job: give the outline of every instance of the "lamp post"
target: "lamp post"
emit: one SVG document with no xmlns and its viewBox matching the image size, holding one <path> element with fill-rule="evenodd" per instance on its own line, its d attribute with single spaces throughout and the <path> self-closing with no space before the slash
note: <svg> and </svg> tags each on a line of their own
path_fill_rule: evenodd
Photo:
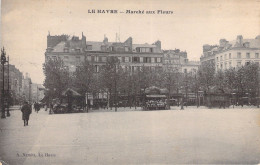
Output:
<svg viewBox="0 0 260 165">
<path fill-rule="evenodd" d="M 3 75 L 2 80 L 3 81 L 2 84 L 3 82 L 2 87 L 2 99 L 1 97 L 2 101 L 1 99 L 2 109 L 2 113 L 1 118 L 6 118 L 5 113 L 5 100 L 4 96 L 5 98 L 4 83 L 4 66 L 6 62 L 7 62 L 6 57 L 5 49 L 3 49 L 5 48 L 1 49 L 1 63 L 3 68 L 2 75 L 3 73 L 2 77 Z"/>
<path fill-rule="evenodd" d="M 260 86 L 259 88 L 260 84 L 260 67 L 258 64 L 258 74 L 257 78 L 258 82 L 258 90 L 257 88 L 258 92 L 256 93 L 258 93 L 257 102 L 257 108 L 259 108 L 260 100 Z"/>
<path fill-rule="evenodd" d="M 9 106 L 10 98 L 10 92 L 9 87 L 10 89 L 9 82 L 9 55 L 8 57 L 8 61 L 7 59 L 8 65 L 8 74 L 7 75 L 8 77 L 7 82 L 8 80 L 7 85 L 8 85 L 7 88 L 7 117 L 10 117 L 9 107 L 10 105 Z"/>
</svg>

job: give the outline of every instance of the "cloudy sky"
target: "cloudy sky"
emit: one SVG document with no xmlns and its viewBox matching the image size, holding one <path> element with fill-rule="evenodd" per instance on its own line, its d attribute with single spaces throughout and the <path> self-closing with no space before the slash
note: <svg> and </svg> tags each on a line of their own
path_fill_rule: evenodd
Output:
<svg viewBox="0 0 260 165">
<path fill-rule="evenodd" d="M 237 35 L 243 35 L 244 38 L 254 38 L 260 34 L 260 0 L 236 0 L 232 1 L 226 0 L 218 0 L 214 1 L 208 0 L 177 0 L 173 1 L 167 0 L 140 0 L 126 1 L 112 0 L 108 1 L 102 0 L 2 0 L 1 5 L 1 47 L 5 46 L 7 53 L 10 57 L 10 63 L 13 64 L 23 72 L 28 72 L 35 83 L 43 83 L 44 79 L 42 68 L 44 61 L 44 53 L 46 48 L 48 31 L 53 35 L 65 34 L 81 36 L 82 31 L 89 41 L 102 41 L 105 33 L 110 41 L 115 41 L 116 35 L 120 30 L 120 40 L 123 41 L 131 36 L 134 43 L 152 43 L 157 40 L 161 40 L 163 49 L 172 49 L 176 48 L 187 51 L 189 60 L 198 60 L 202 53 L 202 48 L 203 44 L 218 44 L 220 38 L 224 38 L 228 40 L 234 40 Z M 156 10 L 173 11 L 173 14 L 168 15 L 152 14 L 127 14 L 123 13 L 115 14 L 94 14 L 88 13 L 88 9 L 110 9 L 122 11 L 129 10 Z"/>
</svg>

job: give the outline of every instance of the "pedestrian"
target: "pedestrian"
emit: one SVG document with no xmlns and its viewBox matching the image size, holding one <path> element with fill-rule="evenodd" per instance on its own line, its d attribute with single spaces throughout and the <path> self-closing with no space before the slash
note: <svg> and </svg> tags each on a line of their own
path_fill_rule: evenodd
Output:
<svg viewBox="0 0 260 165">
<path fill-rule="evenodd" d="M 37 114 L 40 109 L 40 104 L 39 103 L 35 103 L 35 107 Z"/>
<path fill-rule="evenodd" d="M 36 113 L 37 109 L 36 106 L 37 108 L 37 103 L 35 101 L 34 104 L 34 109 Z"/>
<path fill-rule="evenodd" d="M 29 105 L 27 101 L 25 101 L 24 104 L 21 109 L 22 113 L 22 120 L 24 120 L 24 126 L 28 125 L 26 126 L 28 126 L 29 117 L 32 111 L 32 109 L 30 105 Z"/>
</svg>

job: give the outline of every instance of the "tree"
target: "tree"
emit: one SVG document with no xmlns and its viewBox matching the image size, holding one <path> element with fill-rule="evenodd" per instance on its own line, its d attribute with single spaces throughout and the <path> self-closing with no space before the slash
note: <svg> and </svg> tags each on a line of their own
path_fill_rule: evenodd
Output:
<svg viewBox="0 0 260 165">
<path fill-rule="evenodd" d="M 224 75 L 224 79 L 226 87 L 231 91 L 235 90 L 236 82 L 236 72 L 235 68 L 232 68 L 225 70 Z"/>
<path fill-rule="evenodd" d="M 69 71 L 68 70 L 64 65 L 63 61 L 59 58 L 57 59 L 50 59 L 46 61 L 43 65 L 43 69 L 45 77 L 44 84 L 43 84 L 46 89 L 48 89 L 48 91 L 46 93 L 46 97 L 49 98 L 53 99 L 54 98 L 59 98 L 61 101 L 62 91 L 68 87 L 70 79 Z"/>
<path fill-rule="evenodd" d="M 223 92 L 224 90 L 225 85 L 226 87 L 225 79 L 225 75 L 223 71 L 222 70 L 218 70 L 216 74 L 215 75 L 214 79 L 215 85 L 217 88 L 222 90 Z"/>
<path fill-rule="evenodd" d="M 80 88 L 80 92 L 84 97 L 85 101 L 86 99 L 86 94 L 89 93 L 93 93 L 94 86 L 95 82 L 94 75 L 94 66 L 88 63 L 90 62 L 87 61 L 85 61 L 81 63 L 81 67 L 80 65 L 76 70 L 74 74 L 75 76 L 75 85 Z M 88 105 L 87 107 L 87 113 L 88 111 Z"/>
<path fill-rule="evenodd" d="M 117 111 L 117 107 L 118 101 L 117 103 L 118 85 L 120 80 L 120 76 L 122 73 L 122 69 L 120 65 L 120 61 L 115 57 L 109 57 L 106 63 L 107 64 L 103 66 L 101 70 L 102 80 L 102 86 L 107 89 L 108 89 L 109 97 L 110 99 L 112 95 L 112 93 L 114 93 L 113 98 L 113 102 L 115 106 L 115 111 Z M 110 100 L 109 99 L 108 103 L 110 107 L 112 108 L 110 104 L 109 104 Z"/>
<path fill-rule="evenodd" d="M 164 69 L 162 76 L 163 74 L 162 81 L 163 79 L 163 83 L 162 83 L 164 87 L 168 90 L 167 99 L 167 109 L 170 109 L 170 96 L 172 92 L 176 86 L 177 82 L 176 84 L 176 78 L 178 74 L 178 73 L 176 68 L 169 67 L 169 66 L 168 64 L 165 71 Z"/>
<path fill-rule="evenodd" d="M 201 86 L 204 90 L 204 91 L 208 92 L 210 88 L 210 87 L 214 85 L 214 79 L 215 69 L 214 64 L 210 63 L 205 63 L 207 64 L 203 64 L 199 67 L 198 72 L 198 80 L 200 84 L 200 88 Z"/>
</svg>

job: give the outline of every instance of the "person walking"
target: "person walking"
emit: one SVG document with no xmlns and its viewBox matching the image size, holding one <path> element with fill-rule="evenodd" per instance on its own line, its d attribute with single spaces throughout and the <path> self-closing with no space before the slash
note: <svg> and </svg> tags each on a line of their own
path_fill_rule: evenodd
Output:
<svg viewBox="0 0 260 165">
<path fill-rule="evenodd" d="M 34 106 L 35 106 L 36 112 L 38 113 L 40 109 L 40 104 L 36 102 Z"/>
<path fill-rule="evenodd" d="M 24 104 L 21 109 L 22 113 L 22 120 L 24 120 L 24 126 L 28 125 L 26 126 L 28 126 L 29 117 L 32 112 L 32 108 L 31 107 L 28 103 L 29 102 L 25 101 Z"/>
</svg>

